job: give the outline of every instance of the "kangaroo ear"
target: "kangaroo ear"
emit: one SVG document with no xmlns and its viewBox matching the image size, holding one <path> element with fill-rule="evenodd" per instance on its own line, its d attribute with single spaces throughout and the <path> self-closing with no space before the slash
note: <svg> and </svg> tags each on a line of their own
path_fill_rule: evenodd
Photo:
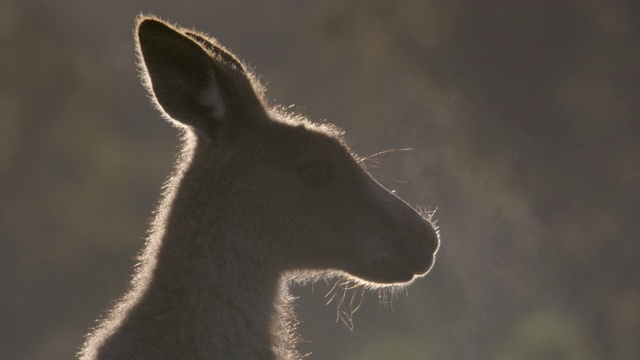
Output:
<svg viewBox="0 0 640 360">
<path fill-rule="evenodd" d="M 159 20 L 152 18 L 143 18 L 138 21 L 137 32 L 137 48 L 143 80 L 147 88 L 161 111 L 170 118 L 179 122 L 210 134 L 220 125 L 228 123 L 231 118 L 246 118 L 238 115 L 247 109 L 262 108 L 262 102 L 254 90 L 252 77 L 247 74 L 239 60 L 221 47 L 202 36 L 191 32 L 183 32 Z"/>
</svg>

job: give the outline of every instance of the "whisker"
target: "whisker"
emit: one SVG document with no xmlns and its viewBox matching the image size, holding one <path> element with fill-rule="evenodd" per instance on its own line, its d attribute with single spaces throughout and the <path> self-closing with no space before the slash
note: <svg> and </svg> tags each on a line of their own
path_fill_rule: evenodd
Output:
<svg viewBox="0 0 640 360">
<path fill-rule="evenodd" d="M 377 157 L 377 156 L 385 154 L 394 152 L 407 151 L 413 150 L 413 148 L 402 148 L 400 149 L 393 149 L 381 151 L 368 156 L 358 158 L 357 161 L 360 162 L 368 160 Z"/>
</svg>

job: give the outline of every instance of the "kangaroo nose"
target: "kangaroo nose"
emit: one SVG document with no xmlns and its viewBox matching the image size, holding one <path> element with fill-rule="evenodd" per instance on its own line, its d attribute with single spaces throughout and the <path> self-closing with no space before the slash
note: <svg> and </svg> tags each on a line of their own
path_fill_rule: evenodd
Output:
<svg viewBox="0 0 640 360">
<path fill-rule="evenodd" d="M 440 245 L 440 241 L 438 231 L 436 227 L 432 224 L 428 222 L 428 228 L 425 235 L 424 236 L 424 240 L 426 243 L 427 248 L 431 251 L 432 254 L 435 254 L 438 250 Z"/>
<path fill-rule="evenodd" d="M 414 227 L 414 248 L 412 256 L 416 263 L 415 274 L 418 275 L 426 274 L 433 266 L 435 259 L 435 255 L 438 250 L 440 242 L 438 232 L 431 223 L 424 221 L 420 225 Z"/>
</svg>

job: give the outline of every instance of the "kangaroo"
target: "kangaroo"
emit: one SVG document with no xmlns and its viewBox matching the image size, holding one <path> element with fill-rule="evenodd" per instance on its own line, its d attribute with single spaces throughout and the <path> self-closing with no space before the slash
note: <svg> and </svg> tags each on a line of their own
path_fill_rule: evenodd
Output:
<svg viewBox="0 0 640 360">
<path fill-rule="evenodd" d="M 249 68 L 214 39 L 197 32 L 176 27 L 154 17 L 142 16 L 137 19 L 135 40 L 142 81 L 159 112 L 180 131 L 182 147 L 173 173 L 166 185 L 129 290 L 88 337 L 78 356 L 83 359 L 302 359 L 296 348 L 297 337 L 288 286 L 292 277 L 313 277 L 319 274 L 344 276 L 368 287 L 390 287 L 408 283 L 430 271 L 440 242 L 438 233 L 427 216 L 417 211 L 380 185 L 366 172 L 345 143 L 342 131 L 333 125 L 317 124 L 267 103 L 262 86 Z"/>
</svg>

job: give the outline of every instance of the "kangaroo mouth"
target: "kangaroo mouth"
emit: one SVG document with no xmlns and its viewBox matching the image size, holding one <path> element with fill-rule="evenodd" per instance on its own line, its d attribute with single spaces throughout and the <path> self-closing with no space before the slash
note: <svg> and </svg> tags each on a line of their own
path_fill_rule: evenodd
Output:
<svg viewBox="0 0 640 360">
<path fill-rule="evenodd" d="M 426 258 L 422 258 L 417 261 L 414 260 L 413 262 L 408 261 L 409 265 L 405 263 L 404 266 L 411 269 L 406 274 L 411 274 L 411 278 L 407 280 L 400 282 L 407 282 L 415 279 L 415 278 L 424 276 L 429 273 L 429 272 L 433 267 L 435 260 L 435 254 L 429 254 Z"/>
<path fill-rule="evenodd" d="M 435 253 L 429 256 L 427 261 L 421 263 L 423 264 L 421 265 L 416 266 L 416 271 L 414 271 L 414 275 L 417 276 L 423 276 L 427 274 L 432 269 L 435 262 Z"/>
<path fill-rule="evenodd" d="M 423 257 L 411 259 L 405 259 L 405 261 L 394 261 L 390 259 L 381 259 L 376 261 L 370 262 L 366 268 L 348 272 L 353 275 L 366 281 L 387 285 L 409 283 L 417 278 L 425 275 L 430 271 L 434 264 L 435 258 L 435 254 L 429 254 L 426 259 Z"/>
</svg>

